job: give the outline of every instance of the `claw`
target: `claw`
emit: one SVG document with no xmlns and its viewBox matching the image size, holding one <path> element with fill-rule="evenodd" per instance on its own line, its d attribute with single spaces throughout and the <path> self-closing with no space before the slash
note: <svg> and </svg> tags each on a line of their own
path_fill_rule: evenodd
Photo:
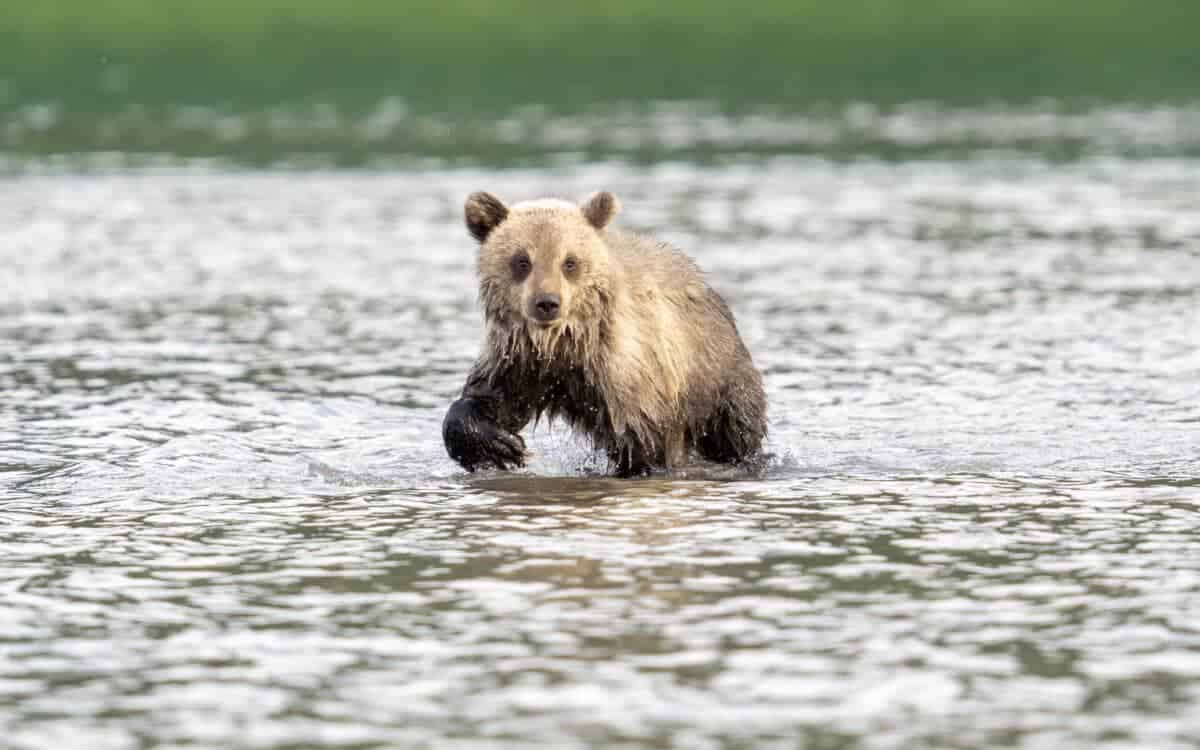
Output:
<svg viewBox="0 0 1200 750">
<path fill-rule="evenodd" d="M 510 466 L 519 467 L 524 465 L 525 455 L 525 448 L 523 439 L 518 435 L 501 431 L 497 431 L 491 446 L 496 461 L 500 468 L 506 469 Z"/>
</svg>

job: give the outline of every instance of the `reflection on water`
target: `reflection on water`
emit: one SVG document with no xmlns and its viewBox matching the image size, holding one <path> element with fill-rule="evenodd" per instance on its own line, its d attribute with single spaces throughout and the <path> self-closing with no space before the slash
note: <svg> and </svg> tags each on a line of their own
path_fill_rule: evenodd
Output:
<svg viewBox="0 0 1200 750">
<path fill-rule="evenodd" d="M 827 747 L 1188 747 L 1200 733 L 1200 363 L 1200 170 L 1194 160 L 1088 160 L 1069 165 L 996 158 L 962 162 L 884 163 L 778 159 L 747 166 L 595 165 L 546 170 L 24 177 L 0 181 L 0 400 L 0 734 L 11 747 L 133 748 L 165 743 L 206 747 L 552 746 Z M 771 456 L 752 472 L 695 464 L 674 475 L 625 482 L 598 476 L 599 460 L 560 429 L 538 428 L 528 472 L 466 476 L 442 453 L 438 425 L 480 342 L 470 244 L 459 224 L 461 197 L 481 187 L 515 199 L 544 194 L 581 195 L 603 185 L 623 197 L 625 224 L 653 230 L 691 250 L 731 302 L 767 382 L 772 408 Z"/>
</svg>

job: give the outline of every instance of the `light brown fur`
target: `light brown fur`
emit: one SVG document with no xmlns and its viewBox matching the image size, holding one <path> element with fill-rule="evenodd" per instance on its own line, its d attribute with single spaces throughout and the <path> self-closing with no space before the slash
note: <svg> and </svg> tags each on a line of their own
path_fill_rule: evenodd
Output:
<svg viewBox="0 0 1200 750">
<path fill-rule="evenodd" d="M 681 465 L 691 445 L 715 460 L 741 461 L 758 451 L 766 428 L 762 381 L 738 335 L 732 314 L 690 259 L 668 245 L 634 234 L 606 229 L 618 206 L 611 193 L 599 193 L 581 206 L 545 201 L 506 207 L 491 195 L 473 194 L 465 207 L 468 226 L 481 243 L 477 266 L 487 329 L 484 350 L 469 379 L 463 398 L 486 398 L 500 428 L 516 434 L 530 418 L 561 416 L 606 451 L 621 473 L 638 473 L 652 467 Z M 549 293 L 561 301 L 560 316 L 548 323 L 538 319 L 532 305 Z M 526 254 L 531 265 L 523 277 L 518 262 Z M 568 271 L 567 259 L 573 259 L 577 267 Z"/>
</svg>

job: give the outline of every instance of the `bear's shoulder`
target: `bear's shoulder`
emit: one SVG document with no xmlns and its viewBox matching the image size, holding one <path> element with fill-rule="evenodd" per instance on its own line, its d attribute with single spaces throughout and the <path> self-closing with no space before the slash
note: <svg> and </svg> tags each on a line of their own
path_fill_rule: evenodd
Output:
<svg viewBox="0 0 1200 750">
<path fill-rule="evenodd" d="M 635 294 L 673 300 L 677 304 L 685 307 L 712 302 L 711 298 L 717 296 L 708 283 L 702 271 L 691 257 L 667 242 L 633 232 L 608 232 L 608 243 L 612 257 L 621 268 L 623 280 Z"/>
<path fill-rule="evenodd" d="M 702 272 L 694 261 L 685 253 L 667 242 L 634 232 L 620 230 L 606 232 L 607 243 L 613 256 L 625 269 L 636 273 L 657 272 L 672 276 L 688 278 L 701 276 Z"/>
</svg>

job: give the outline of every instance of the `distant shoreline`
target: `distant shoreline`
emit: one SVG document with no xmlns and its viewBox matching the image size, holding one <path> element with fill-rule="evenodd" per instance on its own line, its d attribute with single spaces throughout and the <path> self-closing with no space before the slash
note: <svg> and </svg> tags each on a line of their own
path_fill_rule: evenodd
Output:
<svg viewBox="0 0 1200 750">
<path fill-rule="evenodd" d="M 1022 0 L 955 3 L 943 0 L 765 1 L 737 7 L 715 0 L 610 0 L 579 5 L 519 0 L 503 4 L 472 0 L 414 3 L 361 0 L 351 8 L 324 0 L 182 3 L 153 0 L 62 0 L 52 6 L 10 3 L 0 10 L 0 151 L 48 153 L 131 149 L 203 155 L 251 145 L 269 151 L 427 153 L 497 146 L 496 123 L 533 109 L 543 121 L 628 110 L 635 119 L 662 102 L 698 103 L 732 121 L 758 113 L 836 119 L 859 102 L 888 112 L 912 102 L 933 102 L 950 110 L 968 108 L 1028 109 L 1050 100 L 1061 111 L 1087 111 L 1106 106 L 1193 105 L 1200 97 L 1199 3 L 1192 0 L 1066 0 L 1053 4 Z"/>
<path fill-rule="evenodd" d="M 789 115 L 774 109 L 731 115 L 706 102 L 648 102 L 594 109 L 582 114 L 555 115 L 541 108 L 521 108 L 501 117 L 456 117 L 416 114 L 401 101 L 388 99 L 363 116 L 344 113 L 328 105 L 245 114 L 197 107 L 153 110 L 137 107 L 110 115 L 69 113 L 53 105 L 28 105 L 14 110 L 0 134 L 0 157 L 16 159 L 65 156 L 77 168 L 150 165 L 214 159 L 226 164 L 329 167 L 348 166 L 375 167 L 398 163 L 522 165 L 608 160 L 651 163 L 666 160 L 702 161 L 786 157 L 817 157 L 826 159 L 939 160 L 995 156 L 1065 161 L 1101 155 L 1131 158 L 1200 157 L 1200 102 L 1187 105 L 1104 104 L 1075 108 L 1051 101 L 1024 106 L 958 107 L 918 102 L 883 108 L 865 102 Z"/>
</svg>

